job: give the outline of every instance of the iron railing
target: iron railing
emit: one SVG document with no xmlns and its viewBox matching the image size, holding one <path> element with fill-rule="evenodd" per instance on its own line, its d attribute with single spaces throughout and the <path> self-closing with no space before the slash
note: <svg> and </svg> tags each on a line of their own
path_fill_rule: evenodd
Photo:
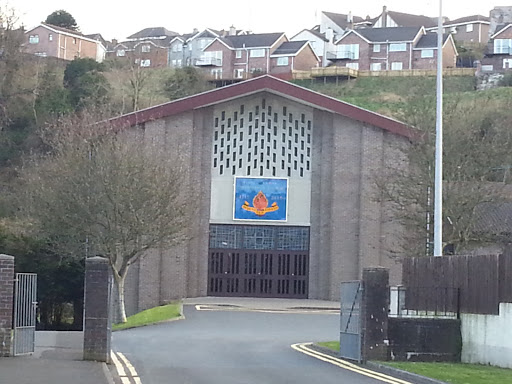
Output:
<svg viewBox="0 0 512 384">
<path fill-rule="evenodd" d="M 451 287 L 410 287 L 398 286 L 391 289 L 390 317 L 431 318 L 460 318 L 460 289 Z"/>
</svg>

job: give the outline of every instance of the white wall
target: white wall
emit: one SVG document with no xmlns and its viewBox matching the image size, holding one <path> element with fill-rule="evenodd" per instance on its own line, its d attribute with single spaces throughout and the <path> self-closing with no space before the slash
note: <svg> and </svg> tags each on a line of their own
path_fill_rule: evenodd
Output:
<svg viewBox="0 0 512 384">
<path fill-rule="evenodd" d="M 485 315 L 461 314 L 463 347 L 462 350 L 462 362 L 468 363 L 489 364 L 506 368 L 512 368 L 512 303 L 500 303 L 499 315 Z"/>
</svg>

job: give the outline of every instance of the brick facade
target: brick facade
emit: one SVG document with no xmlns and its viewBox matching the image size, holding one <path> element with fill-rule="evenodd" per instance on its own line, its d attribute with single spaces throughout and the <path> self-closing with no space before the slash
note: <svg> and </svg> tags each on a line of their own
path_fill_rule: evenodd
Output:
<svg viewBox="0 0 512 384">
<path fill-rule="evenodd" d="M 13 319 L 13 301 L 14 279 L 14 257 L 0 254 L 0 357 L 10 356 Z"/>
<path fill-rule="evenodd" d="M 66 60 L 72 60 L 76 58 L 90 58 L 99 61 L 98 42 L 86 38 L 78 34 L 63 33 L 58 30 L 51 30 L 45 26 L 41 25 L 26 33 L 25 36 L 25 52 L 41 56 L 46 56 L 55 57 Z M 38 41 L 37 44 L 34 39 L 37 35 Z"/>
<path fill-rule="evenodd" d="M 392 279 L 395 283 L 400 280 L 400 268 L 386 248 L 396 245 L 401 230 L 399 226 L 390 227 L 388 223 L 390 212 L 377 199 L 379 192 L 375 184 L 374 175 L 382 173 L 401 155 L 396 145 L 406 145 L 407 139 L 376 127 L 330 112 L 313 109 L 313 123 L 311 175 L 309 298 L 338 300 L 340 282 L 360 278 L 363 267 L 384 266 L 391 269 Z M 189 241 L 172 249 L 149 251 L 131 273 L 126 283 L 128 297 L 126 299 L 128 313 L 132 313 L 182 297 L 206 296 L 207 289 L 210 206 L 215 203 L 210 201 L 212 180 L 213 115 L 215 111 L 243 104 L 248 105 L 256 98 L 272 99 L 289 108 L 301 109 L 301 104 L 279 96 L 260 93 L 251 96 L 247 96 L 210 107 L 201 108 L 145 123 L 144 138 L 145 145 L 163 145 L 167 152 L 179 151 L 190 169 L 189 180 L 184 186 L 197 192 L 200 197 L 196 202 L 198 210 L 191 219 L 194 224 Z"/>
</svg>

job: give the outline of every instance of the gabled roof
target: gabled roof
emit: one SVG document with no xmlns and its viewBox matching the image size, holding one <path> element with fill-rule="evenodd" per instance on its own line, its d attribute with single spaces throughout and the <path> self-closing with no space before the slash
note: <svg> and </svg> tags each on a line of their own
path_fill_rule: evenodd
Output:
<svg viewBox="0 0 512 384">
<path fill-rule="evenodd" d="M 432 18 L 427 16 L 410 14 L 392 11 L 386 11 L 389 16 L 401 27 L 421 27 L 419 26 L 427 27 L 431 27 L 437 25 L 437 18 Z"/>
<path fill-rule="evenodd" d="M 450 26 L 456 24 L 462 24 L 474 22 L 479 22 L 490 23 L 490 18 L 486 16 L 478 15 L 471 15 L 473 16 L 468 16 L 445 22 L 443 25 L 446 26 Z"/>
<path fill-rule="evenodd" d="M 329 12 L 325 12 L 321 12 L 330 19 L 336 24 L 343 29 L 350 27 L 351 22 L 347 21 L 351 18 L 352 18 L 352 23 L 359 23 L 364 21 L 365 20 L 361 17 L 357 16 L 353 16 L 345 14 L 340 14 Z"/>
<path fill-rule="evenodd" d="M 268 75 L 259 77 L 228 86 L 209 91 L 170 102 L 114 118 L 108 121 L 119 128 L 132 126 L 205 107 L 214 105 L 261 92 L 268 92 L 319 109 L 347 117 L 411 139 L 420 138 L 419 132 L 399 121 L 379 114 L 293 84 Z"/>
<path fill-rule="evenodd" d="M 493 39 L 500 34 L 512 26 L 512 23 L 508 23 L 510 24 L 505 24 L 497 26 L 495 33 L 489 38 Z"/>
<path fill-rule="evenodd" d="M 437 49 L 437 33 L 428 33 L 424 35 L 423 35 L 418 42 L 414 48 L 417 49 Z M 443 34 L 443 46 L 451 36 L 451 34 Z"/>
<path fill-rule="evenodd" d="M 166 36 L 166 37 L 171 36 L 173 37 L 179 35 L 179 33 L 168 30 L 166 28 L 162 27 L 154 27 L 150 28 L 146 28 L 132 35 L 127 37 L 129 39 L 134 39 L 153 38 L 157 38 L 161 37 Z"/>
<path fill-rule="evenodd" d="M 307 32 L 327 42 L 328 40 L 325 36 L 325 34 L 319 33 L 321 32 L 317 29 L 303 29 L 303 30 L 299 32 L 291 38 L 292 41 L 295 37 L 304 32 Z"/>
<path fill-rule="evenodd" d="M 305 45 L 309 44 L 309 41 L 305 40 L 303 41 L 294 41 L 284 42 L 273 52 L 271 56 L 293 56 L 297 54 Z"/>
<path fill-rule="evenodd" d="M 400 42 L 411 42 L 424 30 L 423 27 L 390 27 L 386 28 L 363 28 L 355 30 L 350 30 L 339 39 L 336 44 L 347 36 L 348 34 L 353 33 L 357 34 L 365 40 L 370 43 Z"/>
<path fill-rule="evenodd" d="M 79 38 L 83 40 L 96 43 L 96 44 L 101 43 L 99 40 L 93 39 L 82 34 L 82 33 L 71 30 L 64 28 L 58 27 L 50 24 L 44 23 L 40 23 L 39 25 L 25 32 L 25 34 L 29 34 L 34 30 L 37 28 L 42 27 L 51 31 L 58 34 L 62 34 L 77 38 Z"/>
<path fill-rule="evenodd" d="M 490 203 L 482 203 L 476 206 L 474 211 L 475 217 L 473 228 L 473 231 L 477 233 L 484 233 L 498 235 L 506 235 L 510 236 L 512 233 L 512 203 L 508 202 L 493 203 L 489 202 Z"/>
<path fill-rule="evenodd" d="M 274 45 L 284 34 L 282 31 L 277 33 L 250 34 L 246 35 L 231 36 L 219 37 L 218 39 L 225 43 L 229 47 L 234 49 L 245 48 L 270 47 Z"/>
</svg>

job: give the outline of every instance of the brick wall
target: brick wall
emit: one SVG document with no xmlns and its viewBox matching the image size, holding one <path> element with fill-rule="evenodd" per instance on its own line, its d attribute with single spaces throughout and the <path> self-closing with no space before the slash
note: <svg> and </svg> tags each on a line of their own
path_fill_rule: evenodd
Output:
<svg viewBox="0 0 512 384">
<path fill-rule="evenodd" d="M 11 342 L 11 333 L 13 321 L 12 314 L 13 316 L 13 300 L 14 278 L 14 257 L 0 254 L 0 357 L 10 356 Z"/>
</svg>

